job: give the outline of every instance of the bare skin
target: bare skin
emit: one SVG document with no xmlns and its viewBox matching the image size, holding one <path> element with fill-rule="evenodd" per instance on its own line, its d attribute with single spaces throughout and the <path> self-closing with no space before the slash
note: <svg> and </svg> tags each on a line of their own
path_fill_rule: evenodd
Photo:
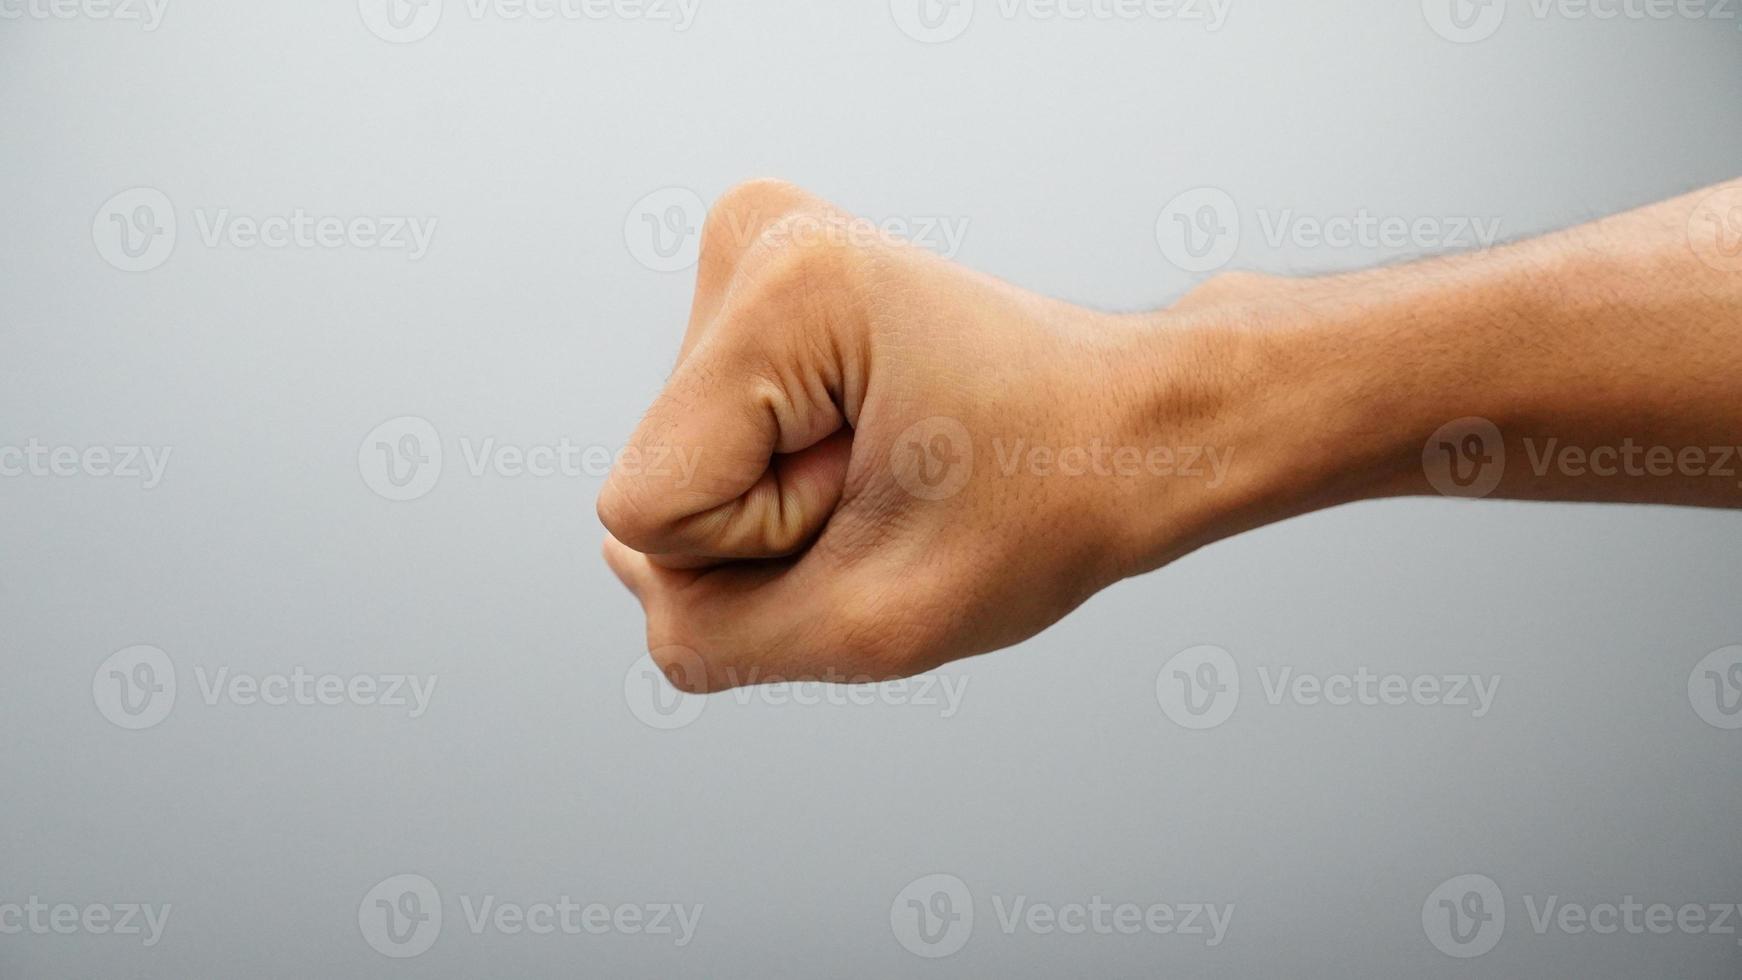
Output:
<svg viewBox="0 0 1742 980">
<path fill-rule="evenodd" d="M 1529 242 L 1464 256 L 1313 280 L 1223 274 L 1161 313 L 1114 316 L 1043 298 L 891 239 L 791 185 L 765 181 L 740 186 L 718 202 L 705 230 L 692 315 L 676 369 L 599 496 L 607 562 L 644 605 L 650 652 L 676 687 L 697 693 L 778 680 L 877 680 L 901 677 L 1019 642 L 1058 620 L 1098 590 L 1237 533 L 1328 506 L 1381 497 L 1420 494 L 1742 507 L 1742 180 Z M 660 461 L 694 457 L 694 473 Z"/>
</svg>

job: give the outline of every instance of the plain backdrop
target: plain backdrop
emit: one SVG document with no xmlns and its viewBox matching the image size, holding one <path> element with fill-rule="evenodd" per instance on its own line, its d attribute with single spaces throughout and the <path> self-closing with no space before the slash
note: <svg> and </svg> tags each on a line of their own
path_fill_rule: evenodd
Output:
<svg viewBox="0 0 1742 980">
<path fill-rule="evenodd" d="M 171 904 L 161 942 L 77 929 L 0 933 L 0 978 L 873 977 L 901 976 L 1728 977 L 1742 969 L 1738 935 L 1582 933 L 1532 923 L 1545 904 L 1742 902 L 1742 734 L 1704 721 L 1687 690 L 1700 659 L 1742 640 L 1742 519 L 1719 511 L 1414 500 L 1345 507 L 1246 535 L 1108 591 L 1030 643 L 942 671 L 963 692 L 954 714 L 910 692 L 858 705 L 717 697 L 670 731 L 645 722 L 642 617 L 599 560 L 595 471 L 536 478 L 470 462 L 485 449 L 620 445 L 672 366 L 693 272 L 677 267 L 698 206 L 748 176 L 783 176 L 875 220 L 964 228 L 955 259 L 1034 290 L 1110 310 L 1159 307 L 1205 277 L 1168 260 L 1166 209 L 1181 193 L 1208 186 L 1236 204 L 1243 231 L 1227 267 L 1308 273 L 1395 260 L 1463 242 L 1328 246 L 1266 230 L 1347 216 L 1497 223 L 1502 239 L 1558 228 L 1736 176 L 1742 156 L 1742 37 L 1734 15 L 1596 18 L 1514 3 L 1493 35 L 1461 44 L 1416 2 L 1233 0 L 1221 29 L 1179 15 L 1060 19 L 1043 6 L 981 0 L 960 36 L 927 44 L 900 3 L 700 2 L 686 31 L 623 6 L 608 17 L 534 19 L 453 0 L 428 36 L 395 44 L 375 0 L 265 4 L 170 0 L 157 27 L 16 2 L 0 28 L 0 447 L 173 447 L 160 484 L 84 473 L 0 477 L 0 903 Z M 1501 678 L 1492 708 L 1271 703 L 1260 678 L 1286 668 L 1321 679 L 1354 673 Z M 479 902 L 552 903 L 565 895 L 584 906 L 702 905 L 693 942 L 637 933 L 529 935 L 467 923 Z M 1226 937 L 1050 933 L 999 919 L 1015 903 L 1234 906 Z M 214 677 L 292 675 L 436 677 L 428 711 L 362 703 L 269 705 L 206 692 Z M 1215 729 L 1187 731 L 1159 706 L 1157 676 L 1176 653 L 1209 643 L 1242 671 L 1239 707 Z M 428 250 L 236 242 L 232 225 L 296 216 L 433 220 Z M 1508 913 L 1495 949 L 1468 961 L 1439 951 L 1422 919 L 1436 887 L 1466 873 L 1494 881 Z M 379 882 L 410 873 L 438 888 L 445 921 L 427 953 L 384 957 L 360 921 Z M 960 879 L 977 913 L 970 937 L 948 958 L 917 957 L 901 940 L 902 890 L 934 873 Z M 136 644 L 160 649 L 178 678 L 172 710 L 140 731 L 111 722 L 103 664 Z M 408 417 L 441 445 L 441 478 L 411 502 L 378 494 L 371 431 Z M 174 250 L 147 272 L 118 269 L 111 200 L 140 187 L 174 209 Z"/>
</svg>

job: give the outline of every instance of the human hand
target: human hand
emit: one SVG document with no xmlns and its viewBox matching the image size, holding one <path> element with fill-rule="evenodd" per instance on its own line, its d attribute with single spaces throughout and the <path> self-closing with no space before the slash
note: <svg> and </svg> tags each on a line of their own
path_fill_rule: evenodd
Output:
<svg viewBox="0 0 1742 980">
<path fill-rule="evenodd" d="M 598 498 L 607 561 L 645 606 L 649 649 L 676 686 L 698 692 L 780 680 L 866 681 L 901 677 L 1020 641 L 1052 623 L 1102 587 L 1198 544 L 1240 492 L 1232 467 L 1233 442 L 1216 422 L 1223 396 L 1208 331 L 1095 312 L 1039 297 L 873 232 L 866 224 L 789 185 L 760 181 L 734 189 L 713 209 L 704 231 L 693 310 L 677 368 L 632 438 L 630 459 L 694 458 L 689 479 L 675 467 L 619 466 Z"/>
</svg>

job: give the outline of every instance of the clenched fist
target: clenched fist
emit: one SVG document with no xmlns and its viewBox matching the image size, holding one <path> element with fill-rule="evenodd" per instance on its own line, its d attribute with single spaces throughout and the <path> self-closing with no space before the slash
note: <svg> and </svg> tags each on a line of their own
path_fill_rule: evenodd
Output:
<svg viewBox="0 0 1742 980">
<path fill-rule="evenodd" d="M 693 311 L 676 370 L 599 497 L 607 560 L 645 605 L 650 650 L 676 686 L 696 692 L 775 680 L 863 681 L 896 678 L 1026 639 L 1116 579 L 1151 569 L 1222 537 L 1310 510 L 1369 497 L 1415 493 L 1742 507 L 1728 451 L 1742 422 L 1742 276 L 1710 220 L 1742 195 L 1740 181 L 1567 232 L 1478 254 L 1308 280 L 1236 274 L 1216 276 L 1164 313 L 1105 315 L 1027 293 L 904 244 L 790 186 L 763 181 L 740 187 L 720 202 L 705 227 Z M 688 459 L 692 469 L 627 464 L 629 460 Z"/>
<path fill-rule="evenodd" d="M 690 458 L 695 472 L 622 464 L 598 498 L 608 563 L 644 604 L 651 654 L 675 685 L 693 692 L 781 680 L 882 681 L 1018 642 L 1057 620 L 1098 589 L 1192 547 L 1243 488 L 1234 443 L 1215 420 L 1222 405 L 1213 337 L 1143 318 L 1110 316 L 1032 295 L 896 240 L 790 185 L 758 181 L 730 191 L 714 208 L 704 230 L 693 308 L 675 372 L 632 438 L 627 459 Z"/>
</svg>

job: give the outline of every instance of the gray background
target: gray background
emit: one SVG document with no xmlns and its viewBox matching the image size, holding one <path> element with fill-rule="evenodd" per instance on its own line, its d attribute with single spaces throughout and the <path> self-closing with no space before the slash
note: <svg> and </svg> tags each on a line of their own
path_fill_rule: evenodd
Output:
<svg viewBox="0 0 1742 980">
<path fill-rule="evenodd" d="M 624 231 L 644 194 L 682 186 L 709 200 L 742 177 L 782 175 L 871 217 L 944 216 L 972 221 L 958 260 L 1033 289 L 1109 309 L 1159 306 L 1200 278 L 1171 266 L 1156 243 L 1156 216 L 1178 192 L 1213 184 L 1238 199 L 1248 226 L 1234 265 L 1297 272 L 1370 264 L 1421 250 L 1272 247 L 1253 227 L 1257 211 L 1500 218 L 1508 238 L 1558 227 L 1735 176 L 1742 153 L 1742 39 L 1734 19 L 1570 20 L 1515 5 L 1493 38 L 1461 45 L 1434 34 L 1417 3 L 1233 2 L 1227 24 L 1006 19 L 986 0 L 960 38 L 928 45 L 903 34 L 885 3 L 702 2 L 691 31 L 643 21 L 474 21 L 455 0 L 427 39 L 392 45 L 369 32 L 354 0 L 267 4 L 172 0 L 159 30 L 89 18 L 0 21 L 0 444 L 174 446 L 162 486 L 84 476 L 0 479 L 0 902 L 172 903 L 162 943 L 108 935 L 0 935 L 0 977 L 931 976 L 1737 976 L 1737 936 L 1536 934 L 1523 901 L 1742 902 L 1742 734 L 1702 723 L 1685 693 L 1689 670 L 1711 650 L 1742 642 L 1742 524 L 1731 513 L 1407 500 L 1345 508 L 1246 535 L 1111 591 L 1022 648 L 948 668 L 970 684 L 957 716 L 911 704 L 806 707 L 716 698 L 688 728 L 649 728 L 626 704 L 625 676 L 643 650 L 640 613 L 597 558 L 596 477 L 472 478 L 459 439 L 616 445 L 660 386 L 687 313 L 689 275 L 641 265 Z M 459 895 L 522 901 L 703 903 L 701 930 L 686 949 L 658 937 L 472 935 Z M 1495 710 L 1268 705 L 1251 671 L 1263 664 L 1317 673 L 1501 674 Z M 440 219 L 427 257 L 360 249 L 207 247 L 195 215 L 224 206 L 239 214 L 413 215 Z M 1020 895 L 1042 902 L 1234 903 L 1233 929 L 1217 949 L 1190 937 L 1003 934 L 990 901 Z M 205 704 L 194 668 L 257 674 L 311 672 L 438 675 L 431 710 Z M 1175 652 L 1206 642 L 1231 651 L 1249 687 L 1231 721 L 1206 733 L 1181 730 L 1157 706 L 1156 673 Z M 436 426 L 448 459 L 436 489 L 410 504 L 383 500 L 360 475 L 358 444 L 380 422 L 409 414 Z M 427 954 L 393 961 L 364 942 L 357 906 L 377 881 L 409 871 L 440 886 L 448 922 Z M 1438 883 L 1464 872 L 1492 876 L 1509 904 L 1504 939 L 1474 961 L 1443 956 L 1423 932 L 1421 905 Z M 968 883 L 979 919 L 964 949 L 936 962 L 911 956 L 892 933 L 891 904 L 909 881 L 942 871 Z M 93 218 L 114 193 L 145 185 L 173 200 L 181 230 L 169 261 L 146 273 L 117 272 L 94 242 Z M 182 686 L 169 718 L 141 732 L 110 725 L 92 699 L 93 672 L 134 643 L 163 648 Z"/>
</svg>

